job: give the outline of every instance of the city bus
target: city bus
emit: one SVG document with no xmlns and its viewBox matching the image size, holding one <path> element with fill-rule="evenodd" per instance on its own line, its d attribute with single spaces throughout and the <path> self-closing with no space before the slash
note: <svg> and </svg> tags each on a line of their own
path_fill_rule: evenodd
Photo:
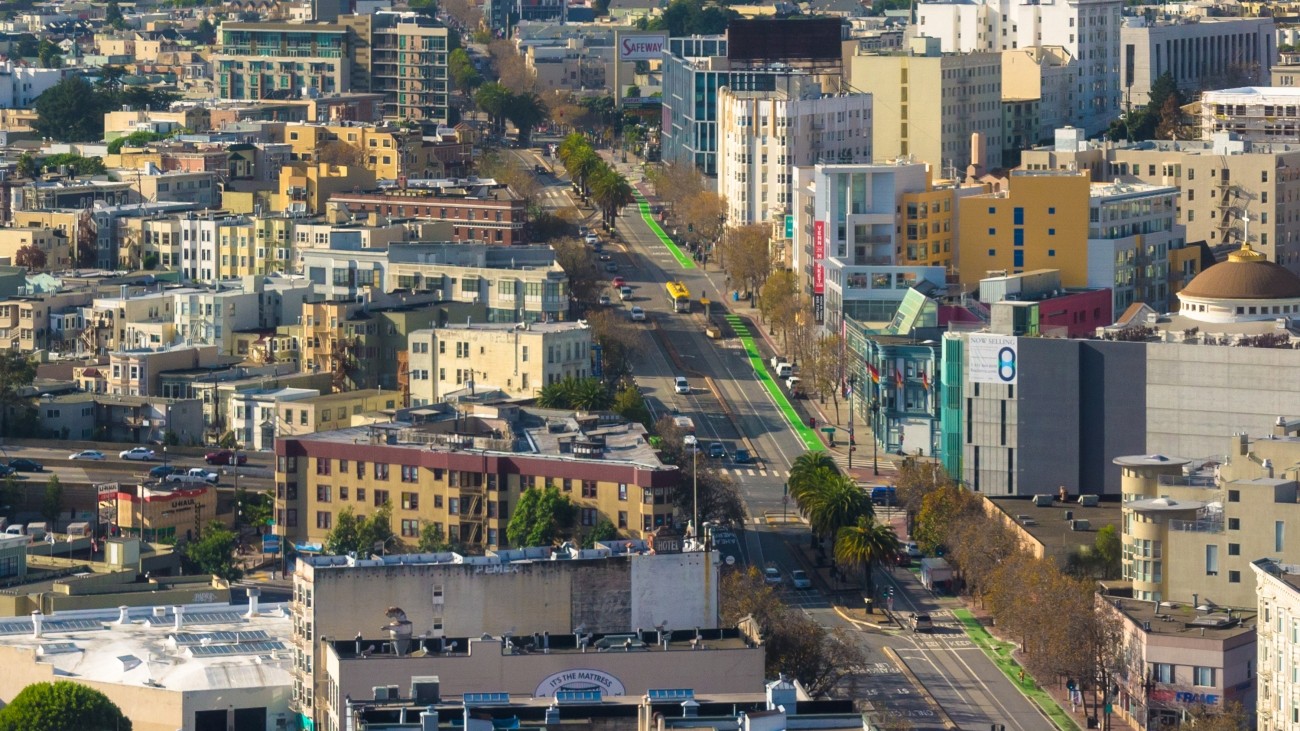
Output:
<svg viewBox="0 0 1300 731">
<path fill-rule="evenodd" d="M 666 285 L 667 294 L 676 312 L 689 312 L 691 308 L 690 297 L 689 292 L 683 283 L 674 281 L 670 281 Z"/>
</svg>

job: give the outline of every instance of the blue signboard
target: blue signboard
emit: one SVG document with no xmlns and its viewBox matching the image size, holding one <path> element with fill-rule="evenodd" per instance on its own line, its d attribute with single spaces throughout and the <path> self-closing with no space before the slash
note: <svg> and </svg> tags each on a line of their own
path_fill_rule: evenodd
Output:
<svg viewBox="0 0 1300 731">
<path fill-rule="evenodd" d="M 278 554 L 281 549 L 281 539 L 280 535 L 268 534 L 263 536 L 263 553 L 274 554 Z"/>
</svg>

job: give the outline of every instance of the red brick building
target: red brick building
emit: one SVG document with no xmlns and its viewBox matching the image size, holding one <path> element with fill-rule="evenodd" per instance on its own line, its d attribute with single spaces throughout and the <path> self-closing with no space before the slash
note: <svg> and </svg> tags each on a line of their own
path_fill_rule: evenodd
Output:
<svg viewBox="0 0 1300 731">
<path fill-rule="evenodd" d="M 410 187 L 383 189 L 377 191 L 337 193 L 329 198 L 328 206 L 352 214 L 373 214 L 389 218 L 416 218 L 450 223 L 452 227 L 451 241 L 510 246 L 528 243 L 525 202 L 508 191 L 505 186 L 491 181 L 475 181 L 473 185 L 450 179 L 446 181 L 427 181 L 427 185 L 417 185 L 414 181 Z"/>
</svg>

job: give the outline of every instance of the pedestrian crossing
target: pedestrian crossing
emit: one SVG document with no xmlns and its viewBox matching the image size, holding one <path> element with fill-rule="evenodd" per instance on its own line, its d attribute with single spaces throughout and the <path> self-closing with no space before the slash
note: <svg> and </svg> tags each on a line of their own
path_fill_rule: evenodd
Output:
<svg viewBox="0 0 1300 731">
<path fill-rule="evenodd" d="M 775 469 L 770 470 L 761 468 L 736 468 L 722 468 L 718 470 L 719 473 L 737 476 L 766 477 L 775 478 L 783 478 L 789 476 L 789 472 Z"/>
</svg>

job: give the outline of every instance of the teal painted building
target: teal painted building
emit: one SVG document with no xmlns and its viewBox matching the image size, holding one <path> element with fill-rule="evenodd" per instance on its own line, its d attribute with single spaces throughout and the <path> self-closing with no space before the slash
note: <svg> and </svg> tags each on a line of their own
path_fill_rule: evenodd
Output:
<svg viewBox="0 0 1300 731">
<path fill-rule="evenodd" d="M 941 410 L 940 367 L 942 361 L 938 328 L 909 326 L 916 321 L 900 307 L 900 315 L 885 330 L 873 330 L 850 318 L 844 318 L 846 376 L 855 384 L 853 409 L 860 418 L 870 424 L 880 451 L 934 457 L 942 452 L 940 421 Z M 897 334 L 895 325 L 904 325 L 907 334 Z M 911 313 L 924 320 L 922 308 Z"/>
</svg>

